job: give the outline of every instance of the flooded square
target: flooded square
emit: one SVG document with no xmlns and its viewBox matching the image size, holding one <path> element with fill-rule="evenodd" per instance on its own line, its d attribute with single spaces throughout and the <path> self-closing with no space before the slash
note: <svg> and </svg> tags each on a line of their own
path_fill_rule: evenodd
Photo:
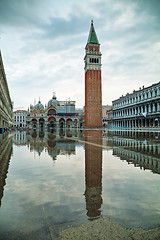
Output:
<svg viewBox="0 0 160 240">
<path fill-rule="evenodd" d="M 6 134 L 0 135 L 0 146 L 1 150 L 0 159 L 0 174 L 1 178 L 0 191 L 0 239 L 52 239 L 56 238 L 61 230 L 100 218 L 108 217 L 115 222 L 119 223 L 128 228 L 141 227 L 145 229 L 152 229 L 160 226 L 160 190 L 159 186 L 160 180 L 160 132 L 114 131 L 92 130 L 73 130 L 58 130 L 51 132 L 35 132 L 17 131 L 7 135 Z"/>
</svg>

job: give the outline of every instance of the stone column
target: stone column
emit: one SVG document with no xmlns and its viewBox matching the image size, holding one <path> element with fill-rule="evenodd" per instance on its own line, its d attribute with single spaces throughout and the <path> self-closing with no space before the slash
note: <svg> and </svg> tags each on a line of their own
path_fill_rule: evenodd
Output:
<svg viewBox="0 0 160 240">
<path fill-rule="evenodd" d="M 145 104 L 145 113 L 147 113 L 147 106 Z"/>
<path fill-rule="evenodd" d="M 153 112 L 155 112 L 155 103 L 153 103 Z"/>
</svg>

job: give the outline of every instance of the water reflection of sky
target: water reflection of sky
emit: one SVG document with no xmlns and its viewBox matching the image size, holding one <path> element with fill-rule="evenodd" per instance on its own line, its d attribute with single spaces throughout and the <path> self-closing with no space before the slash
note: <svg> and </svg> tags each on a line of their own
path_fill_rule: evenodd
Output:
<svg viewBox="0 0 160 240">
<path fill-rule="evenodd" d="M 113 136 L 106 137 L 102 140 L 102 133 L 88 131 L 75 138 L 73 134 L 69 140 L 67 136 L 62 139 L 58 137 L 54 138 L 54 144 L 47 145 L 47 137 L 42 139 L 37 138 L 32 138 L 31 135 L 23 137 L 23 144 L 18 144 L 17 139 L 13 147 L 13 155 L 11 158 L 4 189 L 4 194 L 0 211 L 0 232 L 4 238 L 12 233 L 16 236 L 28 236 L 28 240 L 32 237 L 49 236 L 48 226 L 54 226 L 66 224 L 70 224 L 74 221 L 78 222 L 96 218 L 100 216 L 108 216 L 129 227 L 141 227 L 150 228 L 159 226 L 160 222 L 160 201 L 159 174 L 153 174 L 152 169 L 143 171 L 139 166 L 121 159 L 120 155 L 113 155 L 113 148 L 122 150 L 122 146 L 114 146 Z M 147 155 L 147 160 L 149 157 L 158 161 L 157 155 L 151 156 L 153 152 Z M 145 152 L 141 151 L 137 153 L 142 155 L 144 161 Z M 159 144 L 159 141 L 155 142 L 147 139 L 146 141 L 152 141 L 152 144 Z M 55 158 L 52 158 L 50 153 L 54 154 Z M 132 148 L 132 156 L 133 158 L 134 148 Z M 105 148 L 101 147 L 105 142 Z M 40 151 L 38 150 L 39 145 Z"/>
<path fill-rule="evenodd" d="M 160 210 L 160 201 L 159 203 L 160 195 L 160 190 L 159 186 L 160 180 L 159 175 L 154 174 L 147 170 L 145 171 L 139 168 L 135 168 L 132 164 L 129 165 L 125 162 L 119 161 L 119 158 L 115 158 L 111 153 L 109 157 L 107 152 L 103 152 L 103 210 L 103 214 L 113 217 L 127 226 L 140 226 L 147 227 L 152 226 L 160 224 Z"/>
</svg>

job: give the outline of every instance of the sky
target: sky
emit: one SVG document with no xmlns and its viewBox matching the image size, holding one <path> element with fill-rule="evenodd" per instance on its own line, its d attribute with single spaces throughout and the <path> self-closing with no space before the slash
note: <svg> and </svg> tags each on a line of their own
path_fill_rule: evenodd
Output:
<svg viewBox="0 0 160 240">
<path fill-rule="evenodd" d="M 111 105 L 112 101 L 143 86 L 147 87 L 160 81 L 160 0 L 83 0 L 79 1 L 67 0 L 0 0 L 0 48 L 1 52 L 11 98 L 14 103 L 14 110 L 21 109 L 25 110 L 32 104 L 38 103 L 39 98 L 44 106 L 52 97 L 54 91 L 58 101 L 63 101 L 69 100 L 76 101 L 76 108 L 80 108 L 84 106 L 85 98 L 85 81 L 84 64 L 85 48 L 87 41 L 91 24 L 91 20 L 93 19 L 95 30 L 100 44 L 102 56 L 102 105 Z"/>
</svg>

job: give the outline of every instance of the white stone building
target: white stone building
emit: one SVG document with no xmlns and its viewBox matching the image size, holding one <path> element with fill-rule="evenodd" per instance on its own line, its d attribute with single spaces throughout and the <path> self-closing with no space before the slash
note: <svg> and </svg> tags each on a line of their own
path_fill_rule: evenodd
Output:
<svg viewBox="0 0 160 240">
<path fill-rule="evenodd" d="M 103 127 L 108 127 L 110 125 L 112 118 L 112 106 L 110 105 L 103 105 L 102 108 L 102 113 L 103 121 L 102 119 L 103 123 Z"/>
<path fill-rule="evenodd" d="M 112 101 L 113 109 L 113 114 L 112 125 L 113 127 L 124 128 L 141 128 L 160 127 L 160 82 L 157 83 L 145 88 L 143 87 L 136 91 L 134 90 L 132 94 L 127 93 L 124 97 L 123 94 L 119 99 Z"/>
<path fill-rule="evenodd" d="M 13 112 L 13 122 L 15 127 L 20 128 L 26 128 L 26 123 L 27 111 L 25 110 L 17 110 Z"/>
</svg>

